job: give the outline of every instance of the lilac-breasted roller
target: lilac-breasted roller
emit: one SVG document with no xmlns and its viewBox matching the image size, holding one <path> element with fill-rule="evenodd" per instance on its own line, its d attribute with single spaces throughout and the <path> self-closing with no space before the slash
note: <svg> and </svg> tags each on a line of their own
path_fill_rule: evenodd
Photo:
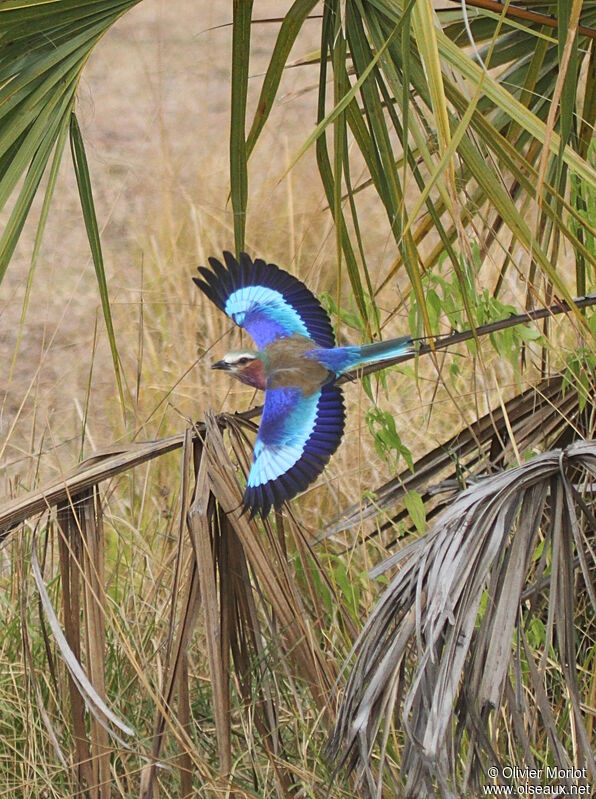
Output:
<svg viewBox="0 0 596 799">
<path fill-rule="evenodd" d="M 211 268 L 199 267 L 200 278 L 192 278 L 200 290 L 235 322 L 249 333 L 259 350 L 230 351 L 223 359 L 213 364 L 211 368 L 225 370 L 242 382 L 265 392 L 264 406 L 243 501 L 246 510 L 266 516 L 272 507 L 278 507 L 304 490 L 322 473 L 329 459 L 338 447 L 344 431 L 345 413 L 342 392 L 335 382 L 340 375 L 360 365 L 379 361 L 412 351 L 412 339 L 408 336 L 366 345 L 337 347 L 329 317 L 315 296 L 296 278 L 274 265 L 242 253 L 237 261 L 230 252 L 223 252 L 225 265 L 213 257 L 208 259 Z"/>
</svg>

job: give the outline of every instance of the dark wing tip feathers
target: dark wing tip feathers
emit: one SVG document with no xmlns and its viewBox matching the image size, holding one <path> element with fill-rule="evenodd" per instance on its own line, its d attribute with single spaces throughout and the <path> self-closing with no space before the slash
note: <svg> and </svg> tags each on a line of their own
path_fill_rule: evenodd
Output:
<svg viewBox="0 0 596 799">
<path fill-rule="evenodd" d="M 321 391 L 321 396 L 317 405 L 317 416 L 314 429 L 306 443 L 301 457 L 287 472 L 276 479 L 255 487 L 247 487 L 243 499 L 243 504 L 251 519 L 259 513 L 264 519 L 273 507 L 277 509 L 284 503 L 305 490 L 324 470 L 330 458 L 338 448 L 343 435 L 345 419 L 345 412 L 342 390 L 334 385 L 325 385 Z"/>
<path fill-rule="evenodd" d="M 258 258 L 253 261 L 247 253 L 241 253 L 238 261 L 229 251 L 223 251 L 224 264 L 214 257 L 207 258 L 211 269 L 201 266 L 197 268 L 201 277 L 192 279 L 199 289 L 219 308 L 224 311 L 227 299 L 237 288 L 253 285 L 262 285 L 279 291 L 290 305 L 295 308 L 307 327 L 312 338 L 321 346 L 331 347 L 336 344 L 331 324 L 324 310 L 317 299 L 301 281 L 273 264 L 268 264 L 262 259 Z"/>
</svg>

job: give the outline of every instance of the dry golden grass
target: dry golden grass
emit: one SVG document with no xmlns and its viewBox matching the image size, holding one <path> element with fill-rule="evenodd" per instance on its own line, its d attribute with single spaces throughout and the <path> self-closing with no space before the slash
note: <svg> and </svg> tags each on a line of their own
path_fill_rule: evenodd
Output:
<svg viewBox="0 0 596 799">
<path fill-rule="evenodd" d="M 191 2 L 176 5 L 147 0 L 123 18 L 98 47 L 85 71 L 78 107 L 89 156 L 118 339 L 128 391 L 126 423 L 114 400 L 115 386 L 92 267 L 70 166 L 65 160 L 20 339 L 18 333 L 30 258 L 31 237 L 25 236 L 0 291 L 2 386 L 0 462 L 0 495 L 12 495 L 15 481 L 27 489 L 41 478 L 57 477 L 78 459 L 84 437 L 84 456 L 115 441 L 180 431 L 186 418 L 201 418 L 205 410 L 246 408 L 252 397 L 208 371 L 209 355 L 192 365 L 212 345 L 219 354 L 236 339 L 219 340 L 228 322 L 199 298 L 189 279 L 198 264 L 233 243 L 227 159 L 229 28 L 213 28 L 228 21 L 227 9 L 209 4 L 199 12 Z M 315 83 L 316 66 L 287 71 L 277 107 L 251 162 L 247 245 L 251 251 L 297 273 L 314 291 L 335 290 L 336 255 L 334 234 L 313 158 L 307 155 L 287 177 L 283 173 L 302 140 L 305 119 L 314 119 L 315 91 L 299 91 Z M 415 453 L 444 438 L 444 431 L 462 422 L 467 408 L 476 413 L 475 398 L 484 392 L 486 407 L 498 399 L 496 389 L 514 390 L 511 372 L 487 352 L 488 368 L 462 377 L 454 403 L 447 392 L 435 393 L 436 376 L 431 366 L 422 368 L 420 385 L 391 375 L 388 396 L 378 401 L 396 412 L 406 443 Z M 371 448 L 361 417 L 370 403 L 357 386 L 347 390 L 351 434 L 331 465 L 327 477 L 339 499 L 357 476 L 365 486 L 388 473 Z M 363 192 L 357 200 L 374 256 L 371 260 L 377 283 L 386 275 L 393 255 L 384 214 Z M 276 29 L 273 25 L 256 25 L 251 88 L 253 102 Z M 396 282 L 380 294 L 379 306 L 391 310 L 399 303 L 407 285 Z M 317 32 L 314 23 L 299 40 L 296 56 L 316 48 Z M 399 335 L 407 328 L 405 311 L 384 328 L 384 336 Z M 271 2 L 258 9 L 265 18 L 280 10 Z M 341 336 L 359 336 L 343 326 Z M 344 303 L 350 304 L 344 285 Z"/>
<path fill-rule="evenodd" d="M 3 372 L 0 493 L 6 498 L 68 473 L 80 459 L 119 441 L 145 440 L 183 431 L 190 420 L 203 418 L 207 410 L 245 410 L 255 398 L 210 372 L 209 363 L 239 338 L 222 315 L 200 299 L 190 279 L 198 264 L 232 244 L 231 214 L 227 199 L 227 70 L 229 30 L 219 30 L 192 37 L 180 8 L 148 1 L 125 18 L 106 38 L 88 65 L 78 110 L 88 149 L 118 341 L 127 388 L 126 420 L 119 407 L 89 254 L 70 168 L 65 161 L 20 340 L 19 321 L 26 288 L 30 241 L 25 235 L 1 291 L 0 300 L 5 332 L 0 344 Z M 113 751 L 109 795 L 136 795 L 152 744 L 158 693 L 162 688 L 168 657 L 163 643 L 176 632 L 169 618 L 175 576 L 187 587 L 191 544 L 185 535 L 179 547 L 181 467 L 179 454 L 171 454 L 102 484 L 103 525 L 99 525 L 105 546 L 105 694 L 109 706 L 135 730 L 130 752 L 96 728 L 90 733 L 93 746 Z M 2 598 L 6 633 L 0 643 L 3 750 L 0 769 L 4 796 L 75 796 L 77 775 L 70 765 L 75 748 L 69 706 L 75 700 L 63 658 L 47 628 L 30 570 L 30 533 L 20 531 L 3 550 Z M 313 108 L 314 94 L 308 93 L 281 104 L 267 138 L 254 157 L 248 243 L 251 251 L 297 273 L 316 291 L 334 290 L 334 238 L 313 162 L 307 158 L 287 179 L 279 180 L 301 137 L 296 121 Z M 326 771 L 316 763 L 322 745 L 320 719 L 304 685 L 272 643 L 261 654 L 285 741 L 270 762 L 259 754 L 263 739 L 250 714 L 241 713 L 242 695 L 234 692 L 233 740 L 234 770 L 241 794 L 256 779 L 262 796 L 276 792 L 272 765 L 278 757 L 284 785 L 298 780 L 310 794 L 326 794 Z M 220 782 L 204 622 L 195 632 L 184 666 L 191 692 L 187 716 L 169 713 L 157 777 L 163 796 L 180 796 L 179 753 L 186 740 L 186 767 L 216 796 L 226 787 Z M 352 435 L 320 483 L 295 508 L 314 529 L 355 495 L 354 482 L 386 473 L 360 421 L 368 402 L 357 385 L 348 387 Z M 43 578 L 72 646 L 77 639 L 77 606 L 63 605 L 64 585 L 58 578 L 60 533 L 38 530 Z M 340 626 L 324 647 L 332 664 L 340 662 L 350 642 Z M 105 758 L 85 766 L 85 747 L 78 749 L 83 780 L 106 779 Z M 265 45 L 276 33 L 269 25 L 258 29 L 254 73 L 264 66 Z M 196 29 L 227 21 L 227 12 L 209 4 Z M 289 72 L 285 94 L 311 82 L 307 70 Z M 82 664 L 90 670 L 96 638 L 80 640 Z M 80 572 L 71 561 L 73 577 L 83 589 L 94 569 Z M 320 611 L 332 619 L 338 611 L 329 593 L 329 606 Z M 364 586 L 361 610 L 372 602 L 373 592 Z M 74 519 L 69 527 L 72 545 L 79 533 Z M 94 607 L 93 592 L 84 591 L 89 609 Z M 82 736 L 80 701 L 76 728 Z M 330 552 L 331 575 L 338 562 Z M 62 567 L 69 561 L 63 544 Z M 301 46 L 313 50 L 315 39 Z"/>
<path fill-rule="evenodd" d="M 289 566 L 303 595 L 287 597 L 279 587 L 288 573 L 269 574 L 265 555 L 251 551 L 253 583 L 270 591 L 257 610 L 243 607 L 243 621 L 259 616 L 259 635 L 238 655 L 247 672 L 232 675 L 230 740 L 225 740 L 221 698 L 213 703 L 214 656 L 208 621 L 193 594 L 193 547 L 204 547 L 202 586 L 210 585 L 212 600 L 220 601 L 227 574 L 221 565 L 211 585 L 207 559 L 210 530 L 198 530 L 192 542 L 184 529 L 184 512 L 191 499 L 190 462 L 174 452 L 102 483 L 101 498 L 86 498 L 85 536 L 73 515 L 65 525 L 66 538 L 43 522 L 37 531 L 37 549 L 50 599 L 72 642 L 78 640 L 88 672 L 103 651 L 106 703 L 135 730 L 128 750 L 80 708 L 73 726 L 68 702 L 77 702 L 61 652 L 49 632 L 31 573 L 32 523 L 3 548 L 0 593 L 5 634 L 0 637 L 0 796 L 76 796 L 78 778 L 72 767 L 73 728 L 93 739 L 93 764 L 81 766 L 83 779 L 110 782 L 96 796 L 136 796 L 149 779 L 151 752 L 160 762 L 154 774 L 163 796 L 178 797 L 189 786 L 189 773 L 207 796 L 224 796 L 230 785 L 220 773 L 223 750 L 237 796 L 271 796 L 297 783 L 305 796 L 327 796 L 329 774 L 319 755 L 329 727 L 320 693 L 330 688 L 362 618 L 375 602 L 379 587 L 366 576 L 369 566 L 388 554 L 380 537 L 360 548 L 347 536 L 309 553 L 310 536 L 371 487 L 394 475 L 396 465 L 379 458 L 363 418 L 371 404 L 360 383 L 347 385 L 348 434 L 321 480 L 291 506 L 299 523 L 285 517 Z M 125 415 L 119 405 L 90 257 L 70 168 L 65 162 L 21 335 L 19 328 L 29 265 L 31 235 L 24 237 L 1 289 L 0 494 L 5 499 L 60 477 L 105 446 L 178 434 L 209 412 L 245 410 L 256 400 L 251 392 L 210 371 L 209 363 L 238 342 L 240 333 L 196 292 L 190 278 L 199 263 L 233 245 L 228 189 L 228 109 L 229 29 L 215 27 L 229 20 L 229 9 L 221 4 L 146 0 L 107 34 L 86 69 L 78 110 L 89 154 L 127 398 Z M 301 277 L 316 292 L 335 291 L 335 238 L 313 158 L 306 156 L 288 176 L 284 171 L 303 139 L 304 117 L 314 119 L 315 93 L 299 91 L 316 82 L 316 67 L 287 71 L 279 104 L 252 161 L 247 248 Z M 487 347 L 482 362 L 461 358 L 461 376 L 441 383 L 431 362 L 419 364 L 415 380 L 397 370 L 387 376 L 386 387 L 373 383 L 378 405 L 393 412 L 404 442 L 416 458 L 519 389 L 512 369 Z M 364 194 L 359 199 L 378 283 L 388 272 L 393 253 L 383 213 Z M 155 734 L 176 640 L 185 618 L 193 634 L 181 659 L 177 698 L 165 716 L 163 742 Z M 80 632 L 78 607 L 65 601 L 59 566 L 70 573 L 96 634 Z M 262 72 L 276 29 L 266 24 L 255 27 L 254 76 Z M 380 308 L 395 309 L 407 287 L 398 281 L 379 296 Z M 98 548 L 84 556 L 79 574 L 68 549 L 83 538 Z M 406 309 L 384 327 L 383 336 L 400 335 L 407 328 Z M 272 526 L 259 543 L 272 558 L 281 544 Z M 316 26 L 301 39 L 296 55 L 316 49 Z M 304 623 L 304 640 L 288 632 L 290 614 Z M 278 16 L 278 3 L 259 3 L 259 17 Z M 334 796 L 354 795 L 348 787 L 335 784 Z M 266 722 L 279 730 L 280 740 L 269 740 Z M 313 673 L 296 667 L 296 649 Z M 340 334 L 358 341 L 358 333 L 343 327 Z M 248 697 L 259 694 L 260 707 L 248 707 Z M 232 545 L 225 557 L 242 557 Z M 89 752 L 78 742 L 83 764 Z"/>
</svg>

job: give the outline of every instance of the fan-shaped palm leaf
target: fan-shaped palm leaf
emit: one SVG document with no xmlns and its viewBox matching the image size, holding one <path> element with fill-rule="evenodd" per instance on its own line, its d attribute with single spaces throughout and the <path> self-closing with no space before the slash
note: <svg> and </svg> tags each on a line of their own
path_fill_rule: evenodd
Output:
<svg viewBox="0 0 596 799">
<path fill-rule="evenodd" d="M 431 532 L 403 548 L 390 562 L 400 568 L 370 616 L 356 644 L 357 659 L 351 672 L 330 746 L 331 754 L 360 767 L 372 785 L 375 780 L 369 758 L 373 742 L 384 716 L 396 709 L 396 724 L 403 734 L 402 773 L 407 776 L 406 794 L 419 797 L 437 790 L 445 797 L 475 792 L 488 763 L 502 766 L 491 743 L 498 735 L 505 718 L 509 720 L 510 763 L 532 751 L 551 757 L 558 768 L 567 769 L 579 764 L 596 776 L 596 766 L 587 732 L 577 669 L 578 648 L 586 645 L 573 634 L 578 580 L 589 602 L 588 619 L 596 612 L 594 482 L 596 475 L 596 441 L 579 441 L 562 450 L 549 451 L 517 467 L 482 480 L 462 492 L 436 522 Z M 531 727 L 517 723 L 526 708 L 522 685 L 522 671 L 529 680 L 540 723 Z M 559 696 L 568 704 L 571 732 L 557 719 L 555 706 Z M 539 640 L 530 634 L 536 621 L 543 633 Z M 547 673 L 552 689 L 548 697 L 543 687 Z"/>
</svg>

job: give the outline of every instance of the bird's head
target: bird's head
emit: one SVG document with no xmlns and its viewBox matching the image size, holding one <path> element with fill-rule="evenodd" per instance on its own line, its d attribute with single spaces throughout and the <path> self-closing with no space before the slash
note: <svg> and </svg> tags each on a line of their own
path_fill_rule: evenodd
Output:
<svg viewBox="0 0 596 799">
<path fill-rule="evenodd" d="M 266 390 L 266 381 L 263 361 L 258 352 L 250 350 L 235 350 L 227 353 L 223 359 L 212 364 L 211 368 L 225 371 L 240 381 L 255 388 L 262 390 Z"/>
</svg>

